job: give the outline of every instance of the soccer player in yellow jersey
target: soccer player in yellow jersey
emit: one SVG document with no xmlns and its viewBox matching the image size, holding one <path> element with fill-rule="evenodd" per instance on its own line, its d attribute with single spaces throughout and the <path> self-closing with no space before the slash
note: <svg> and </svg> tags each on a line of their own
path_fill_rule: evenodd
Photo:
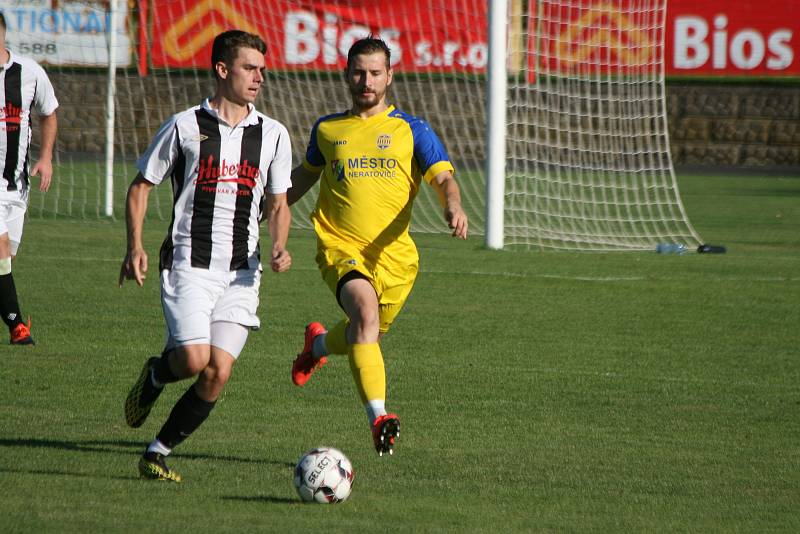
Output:
<svg viewBox="0 0 800 534">
<path fill-rule="evenodd" d="M 292 186 L 287 195 L 290 205 L 302 197 L 321 178 L 318 202 L 311 216 L 318 239 L 317 263 L 324 279 L 347 316 L 328 331 L 318 322 L 306 326 L 304 347 L 292 365 L 292 381 L 299 386 L 304 385 L 314 371 L 326 363 L 328 354 L 347 354 L 358 391 L 367 412 L 375 447 L 379 454 L 392 453 L 400 428 L 398 416 L 385 410 L 386 376 L 380 341 L 402 308 L 411 290 L 418 271 L 418 253 L 409 233 L 412 206 L 422 179 L 432 185 L 439 195 L 446 221 L 455 237 L 467 239 L 468 218 L 462 208 L 459 188 L 453 176 L 454 169 L 440 140 L 425 121 L 402 112 L 386 102 L 387 91 L 392 82 L 389 48 L 384 41 L 370 36 L 355 42 L 349 51 L 345 76 L 353 100 L 350 110 L 320 118 L 312 128 L 304 162 L 292 171 Z"/>
</svg>

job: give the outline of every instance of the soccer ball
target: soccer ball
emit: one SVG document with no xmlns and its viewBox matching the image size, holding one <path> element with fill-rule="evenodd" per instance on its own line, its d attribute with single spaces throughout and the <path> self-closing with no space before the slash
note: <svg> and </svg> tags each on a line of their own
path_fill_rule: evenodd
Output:
<svg viewBox="0 0 800 534">
<path fill-rule="evenodd" d="M 346 500 L 350 494 L 354 477 L 354 473 L 351 463 L 345 455 L 337 449 L 329 447 L 318 447 L 302 455 L 295 468 L 294 485 L 301 499 L 306 502 L 329 503 L 337 503 Z"/>
</svg>

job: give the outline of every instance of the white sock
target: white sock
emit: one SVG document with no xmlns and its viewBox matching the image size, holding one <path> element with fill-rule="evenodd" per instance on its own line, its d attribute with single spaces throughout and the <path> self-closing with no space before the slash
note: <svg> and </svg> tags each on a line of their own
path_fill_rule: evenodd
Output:
<svg viewBox="0 0 800 534">
<path fill-rule="evenodd" d="M 171 453 L 171 449 L 167 448 L 164 444 L 157 439 L 153 439 L 155 440 L 147 447 L 147 452 L 154 452 L 162 454 L 163 456 L 167 456 Z"/>
<path fill-rule="evenodd" d="M 386 415 L 387 413 L 385 409 L 385 401 L 379 399 L 369 400 L 365 406 L 367 416 L 369 420 L 371 426 L 377 418 L 383 415 Z"/>
<path fill-rule="evenodd" d="M 313 341 L 312 348 L 312 356 L 317 359 L 328 354 L 327 348 L 325 342 L 327 332 L 315 337 Z"/>
</svg>

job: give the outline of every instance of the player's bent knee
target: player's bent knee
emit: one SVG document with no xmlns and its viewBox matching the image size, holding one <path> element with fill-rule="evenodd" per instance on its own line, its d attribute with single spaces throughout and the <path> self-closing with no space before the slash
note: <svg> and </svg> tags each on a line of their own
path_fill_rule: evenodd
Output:
<svg viewBox="0 0 800 534">
<path fill-rule="evenodd" d="M 359 316 L 360 321 L 365 327 L 377 329 L 379 325 L 379 313 L 377 309 L 373 309 L 361 309 Z"/>
<path fill-rule="evenodd" d="M 176 351 L 177 357 L 175 363 L 180 369 L 180 373 L 184 378 L 198 375 L 204 371 L 209 365 L 211 358 L 210 345 L 197 344 L 195 345 L 185 345 L 177 347 Z"/>
<path fill-rule="evenodd" d="M 377 341 L 380 333 L 379 327 L 380 323 L 378 313 L 371 310 L 367 310 L 361 309 L 357 315 L 351 318 L 351 322 L 349 328 L 349 337 L 351 342 L 360 343 L 372 343 Z"/>
<path fill-rule="evenodd" d="M 217 367 L 213 365 L 209 365 L 201 374 L 200 379 L 205 385 L 211 388 L 221 388 L 225 386 L 231 377 L 232 371 L 232 367 Z"/>
<path fill-rule="evenodd" d="M 223 390 L 231 376 L 232 367 L 228 366 L 217 367 L 212 362 L 200 375 L 197 382 L 198 394 L 205 399 L 211 401 L 216 400 Z"/>
</svg>

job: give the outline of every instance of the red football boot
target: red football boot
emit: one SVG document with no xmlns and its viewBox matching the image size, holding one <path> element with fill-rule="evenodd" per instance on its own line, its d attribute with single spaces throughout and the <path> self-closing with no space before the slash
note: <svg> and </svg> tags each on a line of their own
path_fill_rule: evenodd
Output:
<svg viewBox="0 0 800 534">
<path fill-rule="evenodd" d="M 27 324 L 21 323 L 17 325 L 12 329 L 10 331 L 10 343 L 20 345 L 31 345 L 35 344 L 30 332 L 30 318 Z"/>
<path fill-rule="evenodd" d="M 316 322 L 312 322 L 305 328 L 305 340 L 303 349 L 294 361 L 292 367 L 292 380 L 295 385 L 302 386 L 309 380 L 313 372 L 327 363 L 327 358 L 323 356 L 317 359 L 313 357 L 312 350 L 313 342 L 316 337 L 327 332 L 322 324 Z"/>
<path fill-rule="evenodd" d="M 399 436 L 400 432 L 400 423 L 399 418 L 394 414 L 390 413 L 379 417 L 373 422 L 372 429 L 372 434 L 376 450 L 381 457 L 384 453 L 393 454 L 393 450 L 396 440 Z"/>
</svg>

